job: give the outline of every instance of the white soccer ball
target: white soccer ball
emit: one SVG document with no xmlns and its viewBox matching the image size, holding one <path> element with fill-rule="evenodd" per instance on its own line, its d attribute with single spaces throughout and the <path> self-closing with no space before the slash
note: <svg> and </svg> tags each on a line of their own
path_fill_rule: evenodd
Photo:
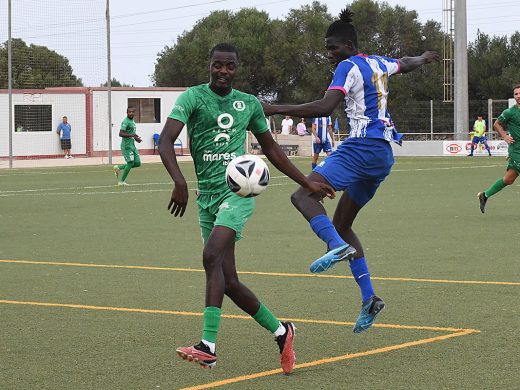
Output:
<svg viewBox="0 0 520 390">
<path fill-rule="evenodd" d="M 243 155 L 233 159 L 228 165 L 226 169 L 226 181 L 231 191 L 242 197 L 253 197 L 258 195 L 264 191 L 268 184 L 270 176 L 268 167 L 264 161 L 259 157 L 254 155 Z"/>
</svg>

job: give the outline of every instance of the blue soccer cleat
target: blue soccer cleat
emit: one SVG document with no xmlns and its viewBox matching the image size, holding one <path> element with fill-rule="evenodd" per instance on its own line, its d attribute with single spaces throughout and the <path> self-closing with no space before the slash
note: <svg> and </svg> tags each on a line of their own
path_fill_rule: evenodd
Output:
<svg viewBox="0 0 520 390">
<path fill-rule="evenodd" d="M 373 324 L 377 315 L 384 309 L 385 305 L 384 301 L 374 294 L 366 303 L 363 303 L 362 308 L 354 326 L 353 331 L 355 333 L 360 333 L 365 331 L 369 329 Z"/>
<path fill-rule="evenodd" d="M 315 273 L 320 273 L 325 271 L 334 266 L 335 263 L 345 260 L 346 261 L 352 260 L 356 252 L 355 248 L 348 244 L 345 244 L 341 246 L 333 249 L 327 252 L 326 254 L 315 261 L 310 265 L 310 272 Z"/>
</svg>

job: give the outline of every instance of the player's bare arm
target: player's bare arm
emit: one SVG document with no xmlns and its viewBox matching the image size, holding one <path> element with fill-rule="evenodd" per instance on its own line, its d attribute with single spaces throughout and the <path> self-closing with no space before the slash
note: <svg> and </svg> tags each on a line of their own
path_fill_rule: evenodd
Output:
<svg viewBox="0 0 520 390">
<path fill-rule="evenodd" d="M 504 140 L 505 142 L 509 144 L 513 144 L 514 142 L 514 140 L 512 136 L 508 134 L 503 125 L 499 120 L 496 120 L 494 124 L 494 128 Z"/>
<path fill-rule="evenodd" d="M 332 146 L 336 146 L 335 145 L 334 137 L 332 127 L 330 124 L 328 127 L 328 132 L 330 136 Z"/>
<path fill-rule="evenodd" d="M 265 133 L 255 135 L 261 147 L 263 152 L 269 160 L 274 166 L 304 188 L 310 192 L 319 194 L 322 198 L 327 197 L 333 199 L 335 196 L 335 192 L 333 188 L 324 183 L 312 182 L 297 168 L 292 164 L 278 144 L 276 143 L 269 132 L 263 132 Z"/>
<path fill-rule="evenodd" d="M 316 142 L 317 143 L 321 144 L 321 140 L 318 136 L 316 130 L 316 125 L 313 123 L 311 128 L 311 132 L 313 135 Z"/>
<path fill-rule="evenodd" d="M 174 149 L 172 146 L 173 144 L 180 134 L 184 126 L 182 122 L 174 119 L 168 118 L 164 127 L 160 135 L 158 150 L 163 164 L 170 175 L 174 183 L 171 198 L 168 204 L 168 209 L 174 217 L 183 216 L 187 206 L 189 195 L 186 181 L 179 167 L 176 157 Z"/>
<path fill-rule="evenodd" d="M 399 59 L 400 63 L 400 69 L 399 73 L 407 73 L 412 71 L 418 68 L 423 65 L 433 62 L 437 62 L 441 59 L 438 53 L 433 51 L 425 51 L 422 55 L 413 57 L 404 57 Z"/>
<path fill-rule="evenodd" d="M 339 90 L 328 90 L 322 99 L 307 103 L 298 105 L 278 105 L 262 104 L 266 116 L 270 116 L 276 114 L 283 114 L 293 116 L 304 117 L 308 118 L 326 116 L 330 116 L 332 112 L 340 102 L 342 102 L 345 96 L 343 92 Z"/>
</svg>

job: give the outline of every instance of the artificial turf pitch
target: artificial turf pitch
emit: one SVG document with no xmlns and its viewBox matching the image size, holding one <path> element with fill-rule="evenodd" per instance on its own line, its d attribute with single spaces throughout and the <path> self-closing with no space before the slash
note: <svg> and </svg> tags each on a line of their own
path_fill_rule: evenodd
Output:
<svg viewBox="0 0 520 390">
<path fill-rule="evenodd" d="M 518 348 L 520 279 L 519 188 L 514 184 L 489 200 L 486 214 L 480 214 L 476 194 L 504 174 L 504 158 L 471 158 L 397 158 L 393 171 L 366 208 L 361 211 L 353 227 L 363 243 L 376 291 L 388 304 L 374 328 L 359 336 L 351 332 L 360 307 L 359 292 L 345 263 L 319 277 L 310 275 L 307 267 L 325 249 L 290 203 L 289 195 L 297 186 L 272 167 L 270 188 L 257 199 L 256 211 L 245 230 L 246 238 L 237 245 L 237 265 L 241 278 L 279 318 L 293 319 L 298 329 L 295 344 L 298 366 L 290 377 L 281 374 L 278 363 L 279 355 L 273 337 L 225 299 L 217 348 L 218 362 L 215 370 L 204 370 L 175 356 L 174 348 L 197 343 L 201 335 L 204 283 L 201 259 L 202 246 L 193 191 L 185 217 L 174 219 L 166 210 L 172 186 L 162 164 L 147 164 L 131 172 L 127 188 L 117 188 L 109 166 L 0 170 L 0 389 L 149 389 L 214 388 L 239 389 L 517 389 L 520 378 Z M 192 189 L 196 186 L 191 162 L 180 163 Z M 310 159 L 293 159 L 302 170 L 309 172 Z M 325 202 L 331 216 L 337 200 Z"/>
</svg>

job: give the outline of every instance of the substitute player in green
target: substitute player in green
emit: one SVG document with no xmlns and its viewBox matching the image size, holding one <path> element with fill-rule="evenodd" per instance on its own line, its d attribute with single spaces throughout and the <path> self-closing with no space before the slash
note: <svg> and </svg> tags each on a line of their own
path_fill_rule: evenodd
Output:
<svg viewBox="0 0 520 390">
<path fill-rule="evenodd" d="M 136 133 L 136 124 L 134 120 L 135 108 L 131 107 L 127 107 L 127 115 L 123 121 L 118 135 L 122 138 L 121 145 L 121 152 L 127 164 L 115 165 L 113 168 L 115 175 L 118 180 L 118 186 L 127 186 L 126 179 L 131 169 L 139 167 L 141 164 L 139 152 L 135 146 L 135 141 L 139 143 L 143 140 Z"/>
<path fill-rule="evenodd" d="M 255 321 L 274 335 L 280 351 L 280 362 L 284 372 L 289 374 L 293 370 L 295 357 L 292 345 L 295 329 L 292 323 L 279 321 L 264 304 L 260 302 L 253 292 L 239 281 L 235 265 L 235 242 L 241 238 L 243 227 L 254 211 L 254 199 L 240 197 L 230 191 L 226 183 L 225 174 L 226 167 L 232 159 L 245 153 L 246 130 L 250 129 L 257 139 L 264 153 L 273 165 L 292 179 L 318 196 L 334 197 L 334 192 L 330 186 L 309 181 L 288 159 L 271 135 L 260 103 L 256 97 L 233 89 L 232 84 L 238 65 L 238 52 L 233 45 L 222 43 L 215 46 L 210 52 L 210 83 L 193 87 L 179 96 L 160 136 L 159 151 L 164 165 L 175 183 L 168 207 L 172 215 L 182 217 L 186 209 L 189 195 L 186 181 L 180 170 L 172 145 L 186 124 L 198 182 L 197 201 L 199 213 L 199 222 L 204 244 L 203 261 L 206 277 L 205 308 L 203 318 L 203 332 L 201 342 L 191 347 L 181 347 L 176 350 L 177 354 L 184 359 L 196 362 L 202 366 L 212 368 L 216 363 L 215 347 L 221 316 L 221 309 L 224 295 L 228 296 L 236 305 L 251 316 Z"/>
<path fill-rule="evenodd" d="M 508 151 L 508 160 L 506 172 L 503 178 L 499 179 L 485 191 L 478 193 L 479 203 L 481 212 L 484 213 L 488 198 L 494 195 L 500 191 L 505 187 L 514 183 L 520 172 L 520 84 L 513 87 L 513 92 L 516 105 L 503 111 L 494 124 L 494 128 L 505 141 L 509 144 Z"/>
</svg>

